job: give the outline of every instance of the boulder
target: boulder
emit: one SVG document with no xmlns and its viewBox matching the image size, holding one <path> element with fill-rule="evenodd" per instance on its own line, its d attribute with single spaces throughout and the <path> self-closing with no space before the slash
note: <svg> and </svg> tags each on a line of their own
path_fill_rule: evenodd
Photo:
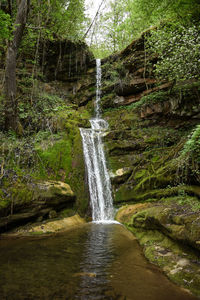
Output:
<svg viewBox="0 0 200 300">
<path fill-rule="evenodd" d="M 75 196 L 69 185 L 63 182 L 59 181 L 42 181 L 33 185 L 34 193 L 34 202 L 38 202 L 40 201 L 45 205 L 50 206 L 54 206 L 58 205 L 62 203 L 70 202 L 75 200 Z"/>
<path fill-rule="evenodd" d="M 0 232 L 2 232 L 15 227 L 26 223 L 30 221 L 34 221 L 42 216 L 48 217 L 51 211 L 55 211 L 55 212 L 70 206 L 74 203 L 76 198 L 74 193 L 69 185 L 63 182 L 59 181 L 53 181 L 42 181 L 31 184 L 27 187 L 27 199 L 23 199 L 23 201 L 15 203 L 14 201 L 12 213 L 8 212 L 10 214 L 0 219 Z"/>
<path fill-rule="evenodd" d="M 62 232 L 70 230 L 78 226 L 80 226 L 86 223 L 86 221 L 78 215 L 73 215 L 75 216 L 68 217 L 61 219 L 47 221 L 40 223 L 29 225 L 23 226 L 13 232 L 3 234 L 5 235 L 3 236 L 23 236 L 47 234 L 51 233 Z"/>
<path fill-rule="evenodd" d="M 133 215 L 131 223 L 133 227 L 137 228 L 141 228 L 145 230 L 156 230 L 160 231 L 164 234 L 173 239 L 186 245 L 188 245 L 196 249 L 200 250 L 200 228 L 199 211 L 192 211 L 186 207 L 175 204 L 171 205 L 165 205 L 161 204 L 159 205 L 154 205 Z"/>
</svg>

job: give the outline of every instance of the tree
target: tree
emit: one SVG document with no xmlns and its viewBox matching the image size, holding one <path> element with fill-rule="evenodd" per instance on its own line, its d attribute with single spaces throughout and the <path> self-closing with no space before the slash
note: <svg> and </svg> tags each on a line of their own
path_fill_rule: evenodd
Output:
<svg viewBox="0 0 200 300">
<path fill-rule="evenodd" d="M 28 15 L 30 3 L 30 0 L 21 0 L 21 1 L 18 7 L 16 18 L 14 25 L 13 38 L 8 42 L 8 46 L 6 58 L 5 82 L 5 129 L 7 130 L 11 129 L 17 132 L 18 130 L 18 102 L 16 96 L 16 63 L 18 51 L 22 38 Z"/>
</svg>

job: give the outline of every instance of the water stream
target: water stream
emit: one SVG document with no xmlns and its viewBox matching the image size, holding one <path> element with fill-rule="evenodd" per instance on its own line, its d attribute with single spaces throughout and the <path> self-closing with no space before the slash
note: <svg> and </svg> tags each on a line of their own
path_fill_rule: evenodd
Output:
<svg viewBox="0 0 200 300">
<path fill-rule="evenodd" d="M 101 118 L 100 100 L 101 96 L 101 61 L 97 58 L 96 63 L 97 72 L 96 70 L 96 90 L 95 113 L 95 118 L 90 120 L 91 128 L 88 129 L 82 128 L 80 130 L 82 138 L 84 154 L 85 162 L 87 169 L 89 190 L 90 192 L 90 199 L 92 210 L 92 217 L 93 221 L 102 222 L 108 222 L 113 220 L 113 203 L 111 190 L 111 186 L 109 174 L 107 169 L 102 138 L 104 131 L 108 129 L 108 125 L 106 121 Z"/>
</svg>

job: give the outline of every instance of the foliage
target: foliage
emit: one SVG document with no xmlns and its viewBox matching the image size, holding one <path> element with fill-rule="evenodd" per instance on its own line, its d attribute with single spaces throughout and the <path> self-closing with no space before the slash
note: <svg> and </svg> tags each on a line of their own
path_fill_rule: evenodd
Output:
<svg viewBox="0 0 200 300">
<path fill-rule="evenodd" d="M 136 107 L 140 107 L 146 104 L 153 104 L 163 102 L 167 100 L 168 100 L 169 96 L 169 91 L 157 91 L 145 96 L 143 96 L 139 102 L 135 103 L 136 105 Z"/>
<path fill-rule="evenodd" d="M 200 180 L 200 125 L 197 125 L 196 127 L 191 133 L 188 137 L 188 139 L 185 144 L 179 158 L 179 171 L 182 181 L 195 181 L 196 184 L 199 184 Z"/>
<path fill-rule="evenodd" d="M 182 151 L 182 155 L 185 156 L 189 156 L 195 160 L 196 162 L 200 164 L 200 125 L 197 125 L 195 129 L 193 130 L 184 146 L 183 150 Z"/>
<path fill-rule="evenodd" d="M 4 11 L 0 9 L 0 63 L 2 59 L 1 56 L 5 55 L 6 47 L 6 39 L 10 39 L 11 34 L 11 30 L 12 26 L 11 25 L 11 19 L 10 15 L 5 13 Z"/>
<path fill-rule="evenodd" d="M 123 48 L 127 44 L 129 43 L 130 39 L 129 33 L 127 30 L 127 17 L 128 13 L 126 1 L 110 0 L 107 4 L 102 12 L 99 13 L 99 16 L 91 33 L 90 39 L 91 49 L 96 57 L 100 57 L 101 58 L 106 56 L 111 53 Z"/>
<path fill-rule="evenodd" d="M 58 38 L 60 39 L 66 38 L 72 40 L 80 38 L 82 34 L 83 25 L 84 17 L 84 0 L 57 0 L 41 1 L 33 0 L 32 2 L 33 8 L 31 12 L 30 22 L 35 26 L 39 26 L 38 30 L 39 30 L 43 38 L 52 39 Z M 37 32 L 37 28 L 33 29 Z"/>
<path fill-rule="evenodd" d="M 148 50 L 150 54 L 155 53 L 158 55 L 159 59 L 156 65 L 155 73 L 158 77 L 162 79 L 175 80 L 183 80 L 196 78 L 200 78 L 200 37 L 199 33 L 200 31 L 200 27 L 194 25 L 189 27 L 185 27 L 180 24 L 169 23 L 151 32 L 151 35 L 148 39 L 147 43 L 149 48 Z"/>
<path fill-rule="evenodd" d="M 164 0 L 154 0 L 150 1 L 146 0 L 127 0 L 127 4 L 129 8 L 130 14 L 130 18 L 133 24 L 132 33 L 136 36 L 151 26 L 159 25 L 161 21 L 167 20 L 176 21 L 177 23 L 184 24 L 190 22 L 198 21 L 200 16 L 200 5 L 198 0 L 182 0 L 178 1 Z"/>
<path fill-rule="evenodd" d="M 20 53 L 23 53 L 27 58 L 31 58 L 33 63 L 37 63 L 38 57 L 39 43 L 43 44 L 45 40 L 65 39 L 72 40 L 80 40 L 82 37 L 85 30 L 86 22 L 84 3 L 84 0 L 43 0 L 45 1 L 32 0 L 27 26 L 20 47 Z M 13 1 L 12 17 L 7 13 L 0 9 L 0 43 L 6 45 L 5 39 L 10 38 L 13 20 L 15 20 L 17 2 Z M 5 11 L 8 11 L 8 2 L 5 2 L 3 6 Z"/>
<path fill-rule="evenodd" d="M 10 37 L 11 22 L 11 18 L 9 14 L 7 14 L 2 10 L 0 8 L 0 42 L 2 39 L 6 39 Z"/>
<path fill-rule="evenodd" d="M 92 50 L 97 49 L 96 52 L 101 56 L 107 55 L 108 51 L 110 54 L 114 51 L 120 50 L 124 48 L 134 39 L 140 36 L 140 33 L 152 26 L 158 26 L 164 22 L 169 21 L 174 22 L 178 24 L 190 26 L 197 24 L 200 18 L 200 4 L 198 0 L 182 0 L 178 1 L 164 0 L 127 0 L 123 1 L 115 0 L 110 0 L 104 11 L 101 12 L 99 17 L 96 21 L 91 36 Z"/>
<path fill-rule="evenodd" d="M 43 130 L 51 128 L 50 123 L 51 118 L 52 120 L 52 115 L 56 112 L 57 112 L 70 109 L 70 106 L 65 104 L 64 100 L 56 95 L 52 95 L 42 92 L 38 93 L 38 91 L 36 91 L 33 96 L 33 98 L 32 103 L 29 98 L 24 97 L 24 100 L 19 103 L 19 118 L 24 128 L 24 129 L 29 131 L 29 133 L 34 132 L 42 128 Z M 27 92 L 31 92 L 29 88 L 27 88 Z"/>
</svg>

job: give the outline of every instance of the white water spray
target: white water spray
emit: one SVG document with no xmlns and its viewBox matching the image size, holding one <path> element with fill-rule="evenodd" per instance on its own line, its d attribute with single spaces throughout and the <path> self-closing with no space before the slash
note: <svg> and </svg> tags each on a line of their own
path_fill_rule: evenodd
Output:
<svg viewBox="0 0 200 300">
<path fill-rule="evenodd" d="M 92 217 L 93 221 L 104 222 L 108 222 L 113 220 L 113 204 L 110 179 L 107 168 L 102 139 L 102 135 L 108 127 L 108 125 L 106 121 L 100 118 L 101 111 L 100 110 L 101 86 L 101 62 L 99 58 L 96 61 L 97 70 L 96 75 L 96 90 L 95 113 L 95 118 L 90 120 L 91 129 L 87 129 L 81 128 L 80 130 L 82 138 L 85 163 L 87 168 L 88 176 L 88 181 L 90 194 L 90 198 L 92 209 Z"/>
</svg>

